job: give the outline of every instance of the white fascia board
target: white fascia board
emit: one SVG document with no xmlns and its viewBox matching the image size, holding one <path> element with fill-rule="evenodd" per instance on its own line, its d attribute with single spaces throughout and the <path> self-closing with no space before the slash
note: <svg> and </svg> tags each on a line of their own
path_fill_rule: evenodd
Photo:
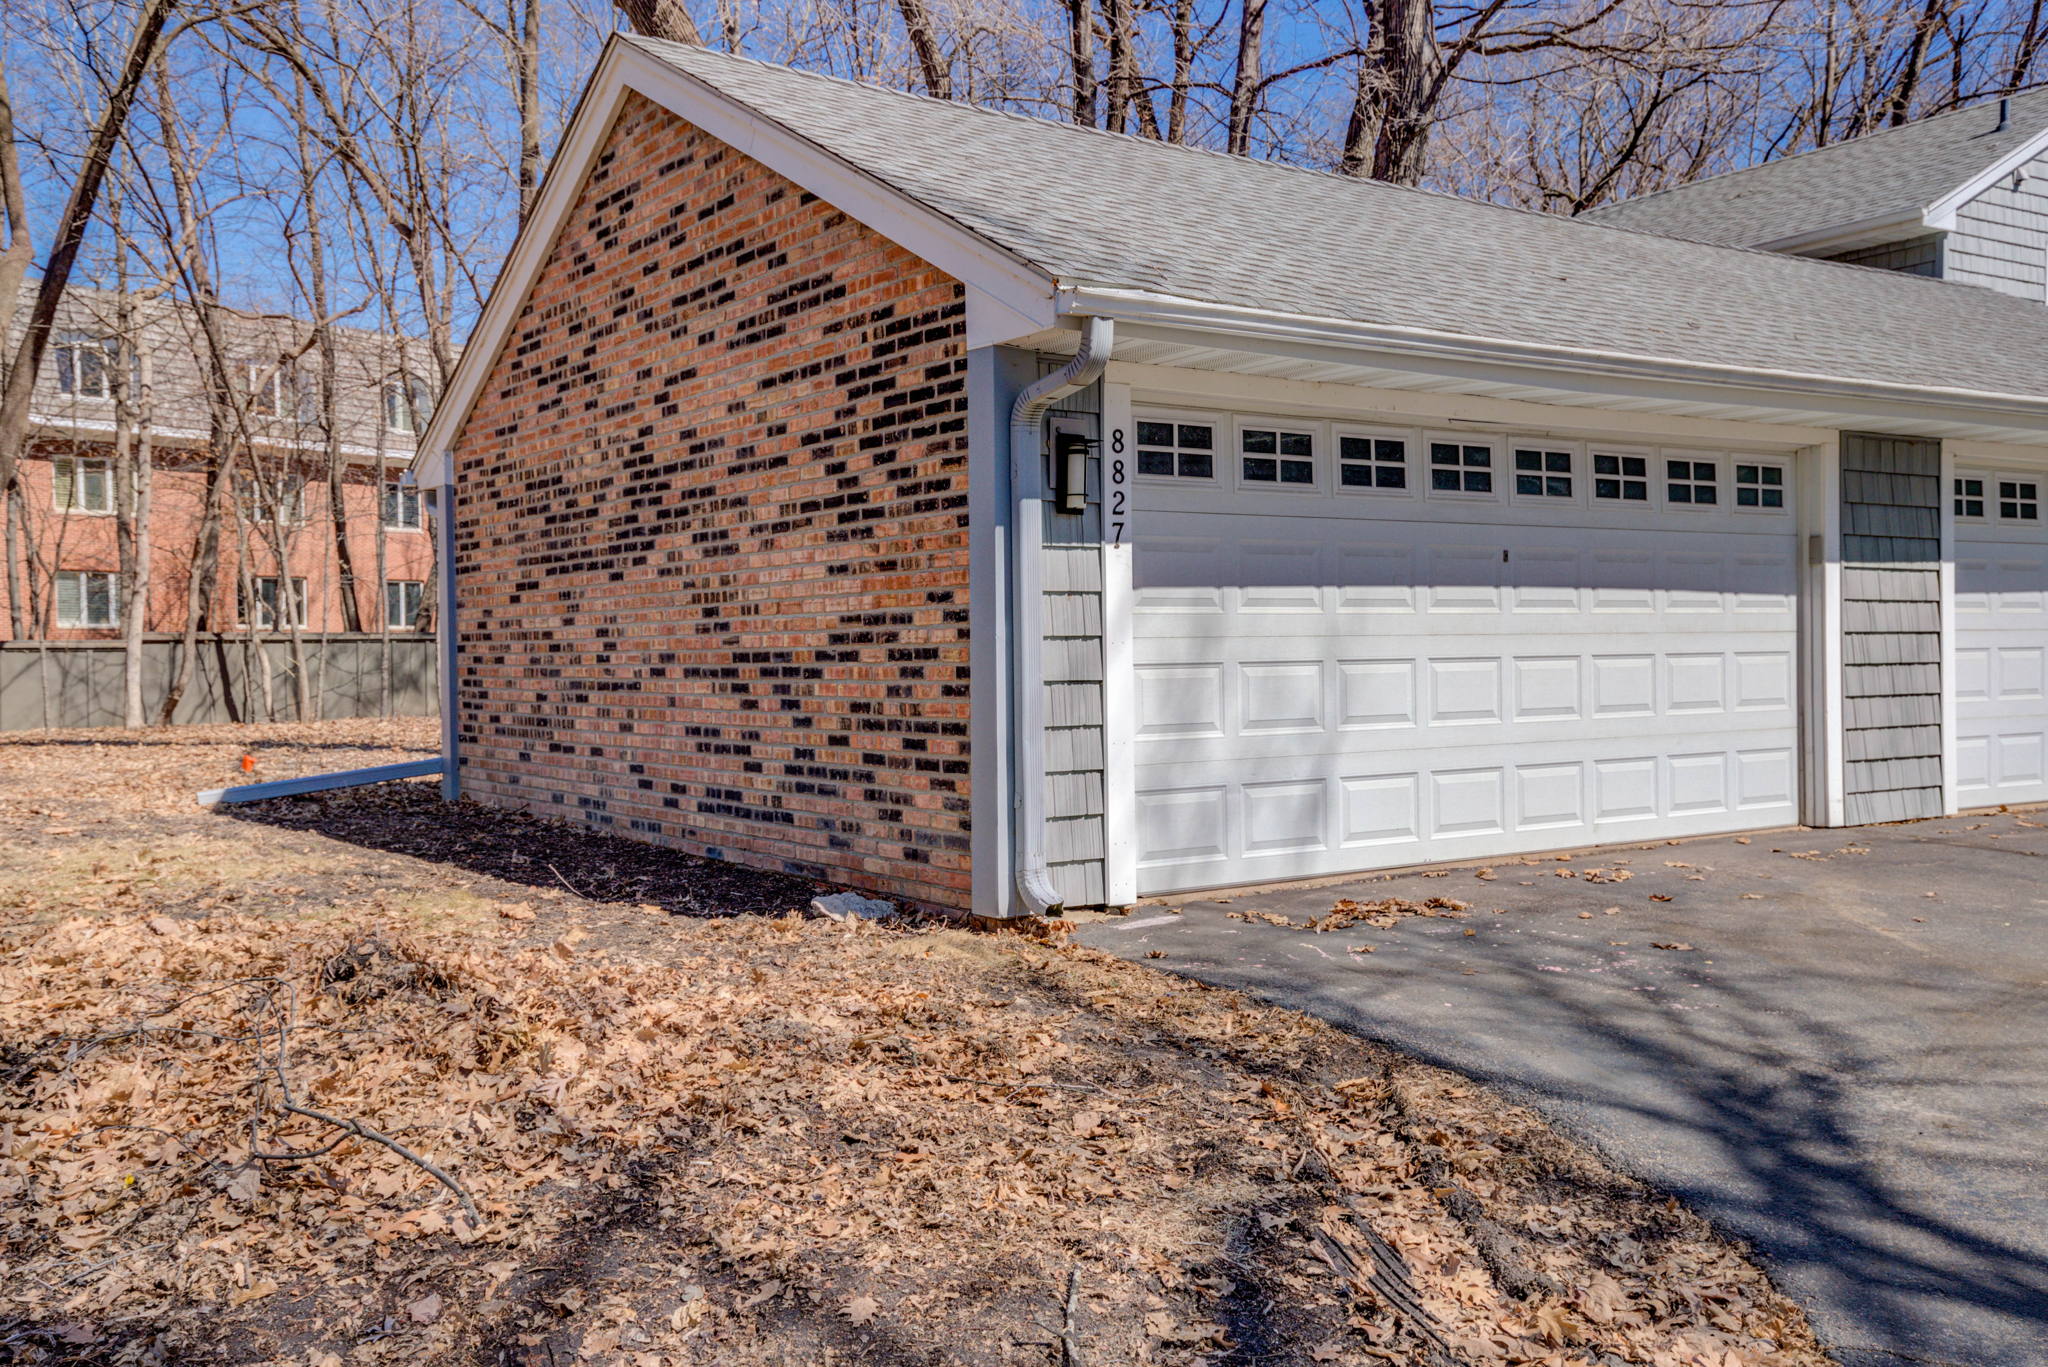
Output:
<svg viewBox="0 0 2048 1367">
<path fill-rule="evenodd" d="M 114 424 L 31 413 L 30 423 L 37 438 L 51 439 L 113 441 L 119 433 Z M 386 448 L 374 448 L 343 442 L 337 449 L 352 462 L 367 462 L 381 457 L 386 465 L 408 465 L 416 459 L 416 453 Z M 273 452 L 296 452 L 325 455 L 325 442 L 298 441 L 259 434 L 250 442 L 251 446 Z M 204 443 L 211 440 L 210 433 L 199 430 L 152 426 L 149 436 L 154 443 Z"/>
<path fill-rule="evenodd" d="M 1055 282 L 1050 275 L 711 86 L 615 35 L 605 48 L 546 175 L 533 213 L 516 239 L 419 448 L 441 454 L 449 448 L 466 420 L 629 94 L 639 94 L 707 135 L 739 151 L 954 278 L 967 288 L 969 348 L 1053 325 Z M 443 457 L 414 463 L 422 484 L 443 482 L 452 475 Z"/>
<path fill-rule="evenodd" d="M 2048 127 L 1926 209 L 1923 222 L 1928 228 L 1939 231 L 1953 231 L 1959 210 L 1999 182 L 2048 151 Z"/>
<path fill-rule="evenodd" d="M 1236 338 L 1242 350 L 1328 355 L 1331 359 L 1366 356 L 1386 368 L 1617 396 L 1720 401 L 1829 415 L 1821 425 L 1834 425 L 1839 416 L 1959 420 L 2048 433 L 2048 399 L 1975 391 L 1686 362 L 1585 348 L 1551 346 L 1314 316 L 1293 315 L 1111 287 L 1072 285 L 1060 291 L 1060 311 L 1203 337 L 1213 346 L 1218 336 Z"/>
<path fill-rule="evenodd" d="M 1834 250 L 1845 250 L 1918 236 L 1931 230 L 1921 209 L 1892 212 L 1844 224 L 1838 224 L 1749 245 L 1751 249 L 1790 255 L 1809 255 Z"/>
</svg>

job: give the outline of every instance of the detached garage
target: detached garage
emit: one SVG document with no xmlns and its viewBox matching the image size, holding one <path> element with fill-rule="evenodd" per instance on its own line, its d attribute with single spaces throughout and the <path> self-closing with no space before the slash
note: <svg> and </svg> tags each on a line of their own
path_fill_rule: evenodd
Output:
<svg viewBox="0 0 2048 1367">
<path fill-rule="evenodd" d="M 1658 237 L 936 102 L 640 39 L 609 47 L 422 450 L 441 516 L 450 794 L 559 814 L 682 849 L 839 881 L 910 901 L 1008 916 L 1186 890 L 1655 837 L 1935 815 L 1975 803 L 2048 800 L 2048 567 L 2038 511 L 2048 468 L 2048 310 L 1967 286 Z"/>
</svg>

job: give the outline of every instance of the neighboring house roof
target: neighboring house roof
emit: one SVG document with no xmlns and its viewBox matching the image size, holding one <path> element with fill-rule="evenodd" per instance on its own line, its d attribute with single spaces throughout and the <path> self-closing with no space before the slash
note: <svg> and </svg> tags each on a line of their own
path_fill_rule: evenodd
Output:
<svg viewBox="0 0 2048 1367">
<path fill-rule="evenodd" d="M 2048 372 L 2048 313 L 2035 303 L 1925 279 L 1691 242 L 930 99 L 669 43 L 635 39 L 642 48 L 1068 284 L 1117 286 L 1271 313 L 1331 317 L 1406 329 L 1757 370 L 2040 395 Z"/>
<path fill-rule="evenodd" d="M 2006 128 L 1999 130 L 1999 104 L 1984 103 L 1602 207 L 1581 216 L 1591 221 L 1726 245 L 1791 249 L 1837 237 L 1946 229 L 1954 208 L 2048 147 L 2048 87 L 2010 96 Z"/>
</svg>

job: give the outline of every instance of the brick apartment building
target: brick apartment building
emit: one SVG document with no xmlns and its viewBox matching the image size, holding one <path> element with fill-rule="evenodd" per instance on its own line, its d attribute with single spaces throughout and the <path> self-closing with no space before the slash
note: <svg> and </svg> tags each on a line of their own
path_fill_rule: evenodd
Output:
<svg viewBox="0 0 2048 1367">
<path fill-rule="evenodd" d="M 431 362 L 420 345 L 361 330 L 341 329 L 332 448 L 323 414 L 314 351 L 288 363 L 280 358 L 304 350 L 306 324 L 290 318 L 223 312 L 219 320 L 234 354 L 230 375 L 245 400 L 248 439 L 220 443 L 237 449 L 223 505 L 218 571 L 201 599 L 201 628 L 210 634 L 340 632 L 349 626 L 330 490 L 330 452 L 338 457 L 359 631 L 412 633 L 431 577 L 432 547 L 418 493 L 397 483 L 432 406 Z M 207 390 L 206 346 L 190 305 L 156 300 L 123 300 L 105 291 L 68 292 L 37 383 L 10 572 L 0 578 L 0 633 L 8 629 L 10 593 L 21 596 L 22 638 L 77 642 L 118 637 L 121 565 L 117 537 L 121 429 L 138 432 L 145 412 L 151 458 L 147 633 L 174 634 L 185 628 L 191 576 L 215 447 Z"/>
<path fill-rule="evenodd" d="M 2048 796 L 2041 658 L 2048 585 L 2048 310 L 1974 286 L 1635 232 L 934 101 L 641 38 L 611 41 L 419 451 L 420 481 L 449 503 L 443 571 L 444 789 L 680 848 L 996 916 L 1412 864 L 1789 825 L 1839 826 Z"/>
</svg>

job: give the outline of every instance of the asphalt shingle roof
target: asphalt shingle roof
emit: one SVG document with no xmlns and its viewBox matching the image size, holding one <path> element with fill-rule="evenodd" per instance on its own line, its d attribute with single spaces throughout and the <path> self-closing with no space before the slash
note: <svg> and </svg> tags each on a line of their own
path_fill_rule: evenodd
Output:
<svg viewBox="0 0 2048 1367">
<path fill-rule="evenodd" d="M 1676 363 L 2040 397 L 2048 371 L 2048 308 L 1991 291 L 1893 273 L 1714 246 L 938 101 L 679 45 L 633 38 L 641 48 L 1068 284 L 1125 287 L 1211 303 L 1519 344 L 1586 349 Z"/>
<path fill-rule="evenodd" d="M 1971 106 L 1822 148 L 1707 178 L 1591 211 L 1583 217 L 1604 223 L 1725 245 L 1754 246 L 1867 221 L 1919 214 L 2048 130 L 2048 88 L 2011 97 L 2007 129 L 1999 132 L 1997 102 Z"/>
</svg>

